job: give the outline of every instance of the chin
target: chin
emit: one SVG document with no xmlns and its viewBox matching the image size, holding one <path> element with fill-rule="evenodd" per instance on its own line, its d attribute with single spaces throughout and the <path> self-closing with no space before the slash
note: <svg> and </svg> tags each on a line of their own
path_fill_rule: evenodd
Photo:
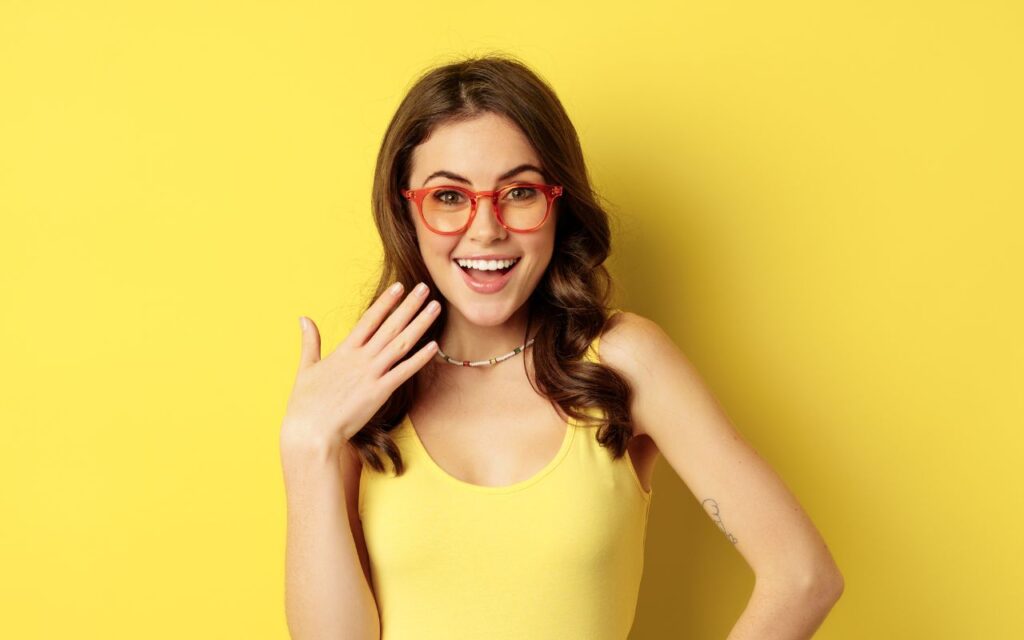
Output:
<svg viewBox="0 0 1024 640">
<path fill-rule="evenodd" d="M 506 323 L 518 308 L 512 308 L 512 304 L 503 304 L 491 302 L 483 303 L 470 303 L 465 307 L 460 307 L 460 311 L 467 320 L 476 326 L 487 327 L 500 326 Z"/>
</svg>

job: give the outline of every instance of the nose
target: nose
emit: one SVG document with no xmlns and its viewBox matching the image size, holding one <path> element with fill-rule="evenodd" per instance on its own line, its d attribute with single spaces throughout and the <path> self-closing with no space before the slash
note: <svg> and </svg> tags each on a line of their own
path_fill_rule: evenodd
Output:
<svg viewBox="0 0 1024 640">
<path fill-rule="evenodd" d="M 475 216 L 466 232 L 473 239 L 485 243 L 489 240 L 505 238 L 507 231 L 499 222 L 497 218 L 494 200 L 489 197 L 480 197 L 477 202 L 477 208 Z"/>
</svg>

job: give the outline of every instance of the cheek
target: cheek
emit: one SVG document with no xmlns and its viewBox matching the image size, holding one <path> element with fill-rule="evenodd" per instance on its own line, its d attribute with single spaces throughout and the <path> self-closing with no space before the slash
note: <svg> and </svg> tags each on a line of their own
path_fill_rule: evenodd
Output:
<svg viewBox="0 0 1024 640">
<path fill-rule="evenodd" d="M 539 255 L 546 256 L 548 260 L 553 254 L 555 242 L 555 235 L 553 226 L 545 229 L 544 233 L 539 235 L 534 239 L 535 243 L 533 247 L 534 252 Z"/>
<path fill-rule="evenodd" d="M 530 280 L 539 279 L 550 263 L 553 257 L 554 241 L 554 236 L 552 234 L 531 238 L 531 243 L 523 248 L 532 256 L 531 274 Z"/>
<path fill-rule="evenodd" d="M 451 254 L 457 242 L 427 231 L 418 237 L 421 256 L 431 275 L 437 282 L 450 273 L 451 263 Z"/>
<path fill-rule="evenodd" d="M 435 271 L 438 265 L 444 266 L 449 260 L 448 256 L 455 246 L 455 242 L 448 237 L 435 234 L 422 225 L 415 213 L 407 210 L 407 214 L 410 216 L 416 233 L 418 246 L 423 260 L 432 274 L 436 276 Z"/>
</svg>

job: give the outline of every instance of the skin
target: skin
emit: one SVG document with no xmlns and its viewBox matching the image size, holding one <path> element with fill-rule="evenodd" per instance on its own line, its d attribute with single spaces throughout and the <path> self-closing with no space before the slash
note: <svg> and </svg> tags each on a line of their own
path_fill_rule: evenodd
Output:
<svg viewBox="0 0 1024 640">
<path fill-rule="evenodd" d="M 407 201 L 407 213 L 415 224 L 420 252 L 437 287 L 447 301 L 448 320 L 438 341 L 444 353 L 461 360 L 481 360 L 504 354 L 522 344 L 526 326 L 526 303 L 542 277 L 553 255 L 558 199 L 543 227 L 527 233 L 506 231 L 497 221 L 491 200 L 481 198 L 472 225 L 461 235 L 447 236 L 434 233 L 424 225 L 411 201 Z M 544 169 L 537 153 L 519 128 L 505 117 L 492 113 L 486 113 L 471 120 L 446 124 L 436 128 L 428 139 L 415 148 L 411 157 L 410 189 L 450 184 L 469 188 L 475 191 L 494 190 L 518 180 L 546 184 L 543 174 L 528 169 L 499 181 L 499 176 L 525 163 Z M 509 282 L 499 293 L 478 294 L 466 285 L 454 258 L 479 254 L 496 254 L 522 256 Z M 503 368 L 499 367 L 466 367 L 462 373 L 476 377 L 488 377 Z M 448 171 L 468 179 L 469 183 L 442 176 L 427 178 L 436 171 Z"/>
</svg>

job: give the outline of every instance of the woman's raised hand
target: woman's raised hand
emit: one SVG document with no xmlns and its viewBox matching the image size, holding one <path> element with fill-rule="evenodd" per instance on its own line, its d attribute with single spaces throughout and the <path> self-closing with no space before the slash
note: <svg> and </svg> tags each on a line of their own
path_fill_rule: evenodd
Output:
<svg viewBox="0 0 1024 640">
<path fill-rule="evenodd" d="M 287 407 L 280 435 L 282 447 L 337 446 L 348 440 L 366 424 L 399 386 L 430 361 L 437 349 L 435 341 L 430 342 L 406 360 L 395 365 L 423 335 L 438 315 L 440 304 L 435 300 L 420 310 L 427 297 L 427 286 L 421 282 L 403 301 L 401 283 L 396 283 L 368 308 L 345 339 L 327 357 L 322 359 L 319 331 L 311 319 L 303 317 L 302 346 L 299 368 Z"/>
</svg>

